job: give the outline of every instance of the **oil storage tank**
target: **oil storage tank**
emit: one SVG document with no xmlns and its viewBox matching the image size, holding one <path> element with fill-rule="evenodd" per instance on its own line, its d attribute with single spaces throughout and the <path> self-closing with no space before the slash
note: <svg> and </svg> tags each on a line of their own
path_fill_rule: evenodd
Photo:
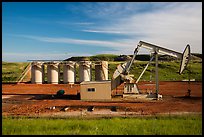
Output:
<svg viewBox="0 0 204 137">
<path fill-rule="evenodd" d="M 80 82 L 87 81 L 91 81 L 91 76 L 92 78 L 91 71 L 92 67 L 91 66 L 91 62 L 89 61 L 80 61 L 79 64 L 79 80 Z"/>
<path fill-rule="evenodd" d="M 98 81 L 108 80 L 108 61 L 98 61 L 100 62 L 95 62 L 95 80 Z"/>
<path fill-rule="evenodd" d="M 68 62 L 64 62 L 63 65 L 63 83 L 65 84 L 69 83 L 67 84 L 74 84 L 76 79 L 76 63 L 72 61 L 66 61 Z"/>
<path fill-rule="evenodd" d="M 44 67 L 43 62 L 32 62 L 31 67 L 31 83 L 34 84 L 41 84 L 44 82 L 43 78 L 44 80 Z"/>
<path fill-rule="evenodd" d="M 54 62 L 48 62 L 47 65 L 47 80 L 48 84 L 58 84 L 59 80 L 59 67 L 58 69 L 59 64 L 60 63 L 56 62 L 52 61 Z"/>
</svg>

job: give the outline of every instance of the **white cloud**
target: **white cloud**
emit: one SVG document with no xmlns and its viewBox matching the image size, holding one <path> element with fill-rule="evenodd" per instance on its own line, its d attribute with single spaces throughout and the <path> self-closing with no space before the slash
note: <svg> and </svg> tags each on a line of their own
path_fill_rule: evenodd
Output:
<svg viewBox="0 0 204 137">
<path fill-rule="evenodd" d="M 78 22 L 74 24 L 81 25 L 93 25 L 95 23 L 89 22 Z"/>
<path fill-rule="evenodd" d="M 25 38 L 32 39 L 45 42 L 54 43 L 66 43 L 77 44 L 81 44 L 85 46 L 88 45 L 93 45 L 97 47 L 98 46 L 110 47 L 115 48 L 120 48 L 118 47 L 123 48 L 132 46 L 129 44 L 131 43 L 120 41 L 109 41 L 93 40 L 89 40 L 79 39 L 63 38 L 46 37 L 33 36 L 29 35 L 12 35 L 14 36 L 21 37 Z"/>
<path fill-rule="evenodd" d="M 94 40 L 75 39 L 65 38 L 46 37 L 42 37 L 29 35 L 20 35 L 14 34 L 11 36 L 19 37 L 36 40 L 37 41 L 39 41 L 51 43 L 64 43 L 81 45 L 85 46 L 90 45 L 94 45 L 96 49 L 99 46 L 115 49 L 113 50 L 108 50 L 96 51 L 95 54 L 85 53 L 82 51 L 78 51 L 77 53 L 69 52 L 69 54 L 68 55 L 62 54 L 43 54 L 45 53 L 39 54 L 15 54 L 13 53 L 10 55 L 7 53 L 3 55 L 3 59 L 8 59 L 9 57 L 11 61 L 12 59 L 11 58 L 18 58 L 18 60 L 23 60 L 30 59 L 39 60 L 56 59 L 58 60 L 67 58 L 73 56 L 89 56 L 97 54 L 114 54 L 118 55 L 125 54 L 133 54 L 135 47 L 136 49 L 137 44 L 139 41 L 128 39 L 120 39 L 108 41 Z M 148 53 L 148 52 L 144 50 L 140 50 L 143 51 L 140 53 Z"/>
<path fill-rule="evenodd" d="M 68 25 L 76 25 L 87 26 L 95 24 L 96 23 L 90 22 L 77 22 L 63 21 L 56 21 L 57 24 Z"/>
<path fill-rule="evenodd" d="M 142 40 L 151 42 L 172 49 L 182 52 L 186 45 L 189 44 L 191 45 L 192 52 L 196 52 L 200 53 L 202 50 L 202 3 L 191 3 L 176 3 L 167 3 L 169 4 L 161 3 L 157 5 L 162 5 L 165 7 L 154 10 L 150 12 L 145 12 L 137 13 L 133 15 L 132 14 L 112 22 L 106 25 L 101 26 L 101 25 L 94 27 L 89 28 L 91 29 L 81 30 L 87 32 L 98 33 L 124 35 L 129 36 L 129 41 L 138 41 Z M 154 4 L 154 8 L 156 8 L 156 4 Z"/>
<path fill-rule="evenodd" d="M 130 15 L 136 13 L 141 10 L 148 8 L 144 6 L 151 4 L 148 2 L 111 2 L 83 2 L 85 3 L 81 3 L 78 5 L 73 6 L 75 7 L 67 8 L 67 10 L 70 10 L 76 13 L 82 13 L 89 17 L 97 19 L 105 19 L 110 20 L 110 18 L 114 18 L 115 19 L 119 17 L 124 17 L 128 15 Z"/>
<path fill-rule="evenodd" d="M 110 31 L 106 30 L 108 31 L 104 30 L 106 31 L 100 30 L 83 30 L 81 31 L 88 32 L 93 32 L 100 33 L 104 33 L 117 34 L 122 34 L 124 32 L 116 31 Z"/>
</svg>

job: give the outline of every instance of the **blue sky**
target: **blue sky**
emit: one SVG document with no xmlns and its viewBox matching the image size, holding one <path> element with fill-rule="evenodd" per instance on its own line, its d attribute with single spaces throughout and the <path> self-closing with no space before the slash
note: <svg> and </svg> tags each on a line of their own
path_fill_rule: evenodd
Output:
<svg viewBox="0 0 204 137">
<path fill-rule="evenodd" d="M 125 54 L 132 55 L 137 44 L 141 40 L 162 46 L 182 53 L 186 45 L 190 44 L 192 53 L 202 53 L 202 2 L 119 2 L 2 2 L 2 60 L 12 62 L 24 62 L 28 60 L 50 60 L 62 60 L 74 56 L 89 56 L 99 54 Z M 141 49 L 138 54 L 148 53 L 145 49 Z"/>
</svg>

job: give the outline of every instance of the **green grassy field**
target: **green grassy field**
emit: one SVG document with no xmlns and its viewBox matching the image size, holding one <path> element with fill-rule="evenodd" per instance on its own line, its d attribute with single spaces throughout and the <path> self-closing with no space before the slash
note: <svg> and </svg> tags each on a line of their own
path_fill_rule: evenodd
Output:
<svg viewBox="0 0 204 137">
<path fill-rule="evenodd" d="M 20 117 L 16 118 L 8 117 L 2 117 L 2 134 L 5 135 L 202 135 L 202 115 L 185 115 L 183 116 L 155 116 L 147 117 L 125 118 L 120 117 L 110 118 L 96 118 L 89 119 L 75 118 L 66 118 L 62 119 L 58 118 L 57 119 L 49 118 L 32 118 Z"/>
<path fill-rule="evenodd" d="M 190 74 L 190 79 L 194 79 L 197 81 L 202 81 L 202 61 L 200 61 L 192 60 L 188 65 L 188 70 L 184 70 L 183 74 L 179 75 L 178 73 L 179 69 L 180 61 L 160 61 L 159 64 L 159 80 L 162 81 L 180 81 L 189 78 L 189 74 Z M 28 62 L 14 63 L 3 62 L 2 65 L 2 82 L 9 82 L 16 81 L 19 77 L 20 75 L 28 64 Z M 148 62 L 149 61 L 137 61 L 131 66 L 130 73 L 130 74 L 134 74 L 135 81 L 139 76 Z M 141 77 L 140 81 L 155 81 L 155 64 L 156 63 L 152 62 L 147 69 L 142 77 Z M 109 61 L 109 68 L 108 76 L 109 74 L 109 79 L 111 79 L 113 74 L 116 69 L 117 65 L 122 63 L 124 62 Z M 93 65 L 92 70 L 92 78 L 94 81 L 95 77 L 95 70 Z M 76 75 L 76 80 L 79 80 L 79 77 L 78 68 L 77 66 Z"/>
</svg>

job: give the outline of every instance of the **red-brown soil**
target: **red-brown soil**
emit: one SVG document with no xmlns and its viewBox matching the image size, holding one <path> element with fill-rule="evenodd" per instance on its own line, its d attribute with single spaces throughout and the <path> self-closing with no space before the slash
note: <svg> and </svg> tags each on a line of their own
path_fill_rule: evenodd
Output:
<svg viewBox="0 0 204 137">
<path fill-rule="evenodd" d="M 83 101 L 79 99 L 80 85 L 78 84 L 71 85 L 67 84 L 6 84 L 2 84 L 2 116 L 15 115 L 38 116 L 58 114 L 63 115 L 73 112 L 81 112 L 85 110 L 90 106 L 94 106 L 95 110 L 93 111 L 106 110 L 110 110 L 113 106 L 117 108 L 117 112 L 125 112 L 128 114 L 132 112 L 131 115 L 136 114 L 143 115 L 167 113 L 177 113 L 196 112 L 202 113 L 202 82 L 190 82 L 190 86 L 188 82 L 159 82 L 159 93 L 163 96 L 162 100 L 141 100 L 135 99 L 127 100 L 123 99 L 119 96 L 113 97 L 111 101 L 106 102 L 102 101 Z M 148 82 L 140 82 L 138 85 L 139 90 L 143 92 L 155 91 L 155 84 Z M 57 97 L 56 94 L 58 90 L 64 90 L 65 94 L 61 97 Z M 117 93 L 121 92 L 123 88 L 122 84 L 117 90 Z M 189 88 L 191 91 L 190 97 L 186 95 Z M 116 89 L 112 94 L 112 95 L 116 95 Z M 66 111 L 63 109 L 68 107 L 70 108 Z M 55 106 L 55 110 L 51 108 Z M 112 113 L 108 113 L 109 116 Z"/>
</svg>

